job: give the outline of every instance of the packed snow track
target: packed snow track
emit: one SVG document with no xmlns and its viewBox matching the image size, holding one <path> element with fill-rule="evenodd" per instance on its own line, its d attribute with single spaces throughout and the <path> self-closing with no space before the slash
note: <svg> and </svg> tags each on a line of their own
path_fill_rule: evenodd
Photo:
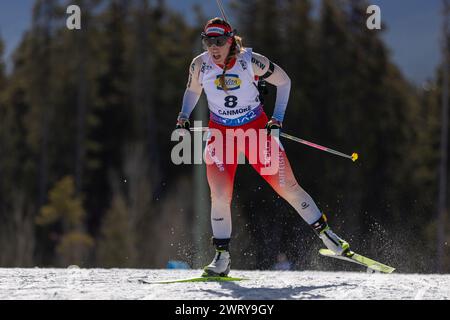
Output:
<svg viewBox="0 0 450 320">
<path fill-rule="evenodd" d="M 138 279 L 144 279 L 149 282 L 198 277 L 202 272 L 198 270 L 158 270 L 136 269 L 81 269 L 77 268 L 59 269 L 43 269 L 39 268 L 25 269 L 0 269 L 0 300 L 7 300 L 99 300 L 199 300 L 220 299 L 235 300 L 255 300 L 330 299 L 353 300 L 358 299 L 371 300 L 398 299 L 405 300 L 450 299 L 450 275 L 400 274 L 376 274 L 348 272 L 294 271 L 248 271 L 232 270 L 229 276 L 248 278 L 249 280 L 234 282 L 178 283 L 172 284 L 141 284 Z"/>
</svg>

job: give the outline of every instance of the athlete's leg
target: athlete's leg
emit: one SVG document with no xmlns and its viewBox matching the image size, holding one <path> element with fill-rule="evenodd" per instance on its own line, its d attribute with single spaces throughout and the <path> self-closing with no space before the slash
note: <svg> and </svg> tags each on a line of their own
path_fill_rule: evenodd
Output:
<svg viewBox="0 0 450 320">
<path fill-rule="evenodd" d="M 213 244 L 216 250 L 216 253 L 211 263 L 204 267 L 204 271 L 203 276 L 225 276 L 229 273 L 231 265 L 231 261 L 229 249 L 232 227 L 231 212 L 231 204 L 234 179 L 237 166 L 237 162 L 228 163 L 225 158 L 226 141 L 223 146 L 216 146 L 212 143 L 208 142 L 205 152 L 205 157 L 207 169 L 207 177 L 211 193 L 211 221 L 213 232 Z"/>
<path fill-rule="evenodd" d="M 223 144 L 223 148 L 218 148 L 209 142 L 205 150 L 205 159 L 207 163 L 207 178 L 211 194 L 211 221 L 213 233 L 213 237 L 216 239 L 229 239 L 231 236 L 232 227 L 231 210 L 231 205 L 235 173 L 237 168 L 237 162 L 227 163 L 225 157 L 226 143 Z"/>
<path fill-rule="evenodd" d="M 313 200 L 299 185 L 294 175 L 288 159 L 281 143 L 270 136 L 268 142 L 265 152 L 268 154 L 266 158 L 270 159 L 272 166 L 278 164 L 278 170 L 274 170 L 276 174 L 265 174 L 263 170 L 266 164 L 261 161 L 252 165 L 257 171 L 273 188 L 276 192 L 293 206 L 300 215 L 317 233 L 326 246 L 337 254 L 343 254 L 349 251 L 349 244 L 332 232 L 327 223 L 325 215 L 322 214 Z M 278 157 L 272 155 L 271 152 L 277 152 Z M 277 148 L 271 148 L 272 144 L 276 144 Z M 278 163 L 273 163 L 275 161 Z"/>
<path fill-rule="evenodd" d="M 291 204 L 304 220 L 309 224 L 316 222 L 322 215 L 314 201 L 311 197 L 298 183 L 294 175 L 289 161 L 282 145 L 275 140 L 272 136 L 268 136 L 265 153 L 267 154 L 266 158 L 277 163 L 271 162 L 270 165 L 278 168 L 274 170 L 276 174 L 265 174 L 263 169 L 268 167 L 263 161 L 259 161 L 256 163 L 252 163 L 252 165 L 255 169 L 272 187 L 276 192 L 290 204 Z M 270 153 L 274 151 L 277 152 L 279 156 L 274 156 Z M 272 144 L 276 145 L 272 149 Z"/>
</svg>

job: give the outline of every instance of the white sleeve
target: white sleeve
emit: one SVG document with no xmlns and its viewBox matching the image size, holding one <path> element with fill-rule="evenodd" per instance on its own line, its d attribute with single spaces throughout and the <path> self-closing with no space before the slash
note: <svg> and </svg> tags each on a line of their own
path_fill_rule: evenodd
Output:
<svg viewBox="0 0 450 320">
<path fill-rule="evenodd" d="M 202 86 L 199 82 L 200 62 L 198 57 L 192 61 L 189 70 L 189 77 L 186 89 L 183 98 L 182 107 L 180 112 L 179 117 L 188 118 L 191 114 L 197 103 L 201 95 L 202 90 Z"/>
<path fill-rule="evenodd" d="M 283 121 L 286 109 L 288 104 L 290 93 L 291 85 L 291 81 L 287 74 L 286 74 L 282 68 L 275 64 L 274 63 L 275 68 L 273 74 L 266 79 L 267 82 L 272 84 L 277 87 L 277 92 L 275 105 L 273 115 L 272 117 L 279 121 Z"/>
<path fill-rule="evenodd" d="M 185 93 L 184 93 L 182 106 L 181 111 L 179 115 L 180 118 L 184 118 L 188 119 L 190 116 L 198 101 L 201 95 L 196 92 L 186 89 Z"/>
<path fill-rule="evenodd" d="M 291 86 L 291 81 L 289 77 L 283 69 L 274 63 L 273 63 L 266 57 L 256 53 L 253 53 L 252 62 L 253 69 L 256 75 L 264 79 L 269 83 L 277 87 L 277 92 L 275 104 L 274 112 L 272 117 L 282 122 L 283 121 L 289 98 Z"/>
</svg>

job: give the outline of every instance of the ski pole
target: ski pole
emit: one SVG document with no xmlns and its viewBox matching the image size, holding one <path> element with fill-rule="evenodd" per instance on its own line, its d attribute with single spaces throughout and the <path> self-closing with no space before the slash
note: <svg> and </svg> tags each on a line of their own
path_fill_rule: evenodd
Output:
<svg viewBox="0 0 450 320">
<path fill-rule="evenodd" d="M 354 163 L 358 158 L 359 157 L 357 153 L 352 153 L 352 155 L 348 155 L 332 149 L 327 147 L 322 146 L 302 139 L 298 138 L 282 132 L 280 135 L 281 136 L 294 141 L 304 144 L 317 149 L 337 155 L 346 158 L 351 159 Z"/>
<path fill-rule="evenodd" d="M 330 148 L 326 147 L 310 142 L 306 140 L 295 137 L 285 133 L 283 132 L 279 135 L 285 138 L 289 139 L 314 148 L 323 151 L 331 153 L 342 157 L 350 159 L 354 162 L 359 158 L 359 157 L 358 153 L 352 153 L 352 155 L 348 155 Z M 201 131 L 205 131 L 209 129 L 208 127 L 193 127 L 195 128 L 190 128 L 190 131 L 196 132 Z"/>
<path fill-rule="evenodd" d="M 226 16 L 224 8 L 221 0 L 217 0 L 217 3 L 222 15 L 224 20 L 228 23 L 228 20 Z"/>
</svg>

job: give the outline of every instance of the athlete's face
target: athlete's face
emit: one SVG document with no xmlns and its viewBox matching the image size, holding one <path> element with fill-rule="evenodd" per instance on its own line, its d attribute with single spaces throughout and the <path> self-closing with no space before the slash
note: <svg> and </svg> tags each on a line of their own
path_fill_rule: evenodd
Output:
<svg viewBox="0 0 450 320">
<path fill-rule="evenodd" d="M 219 46 L 215 44 L 209 47 L 207 47 L 209 53 L 213 59 L 213 62 L 217 64 L 224 64 L 226 58 L 230 50 L 230 49 L 232 42 L 232 38 L 229 38 L 223 46 Z"/>
</svg>

